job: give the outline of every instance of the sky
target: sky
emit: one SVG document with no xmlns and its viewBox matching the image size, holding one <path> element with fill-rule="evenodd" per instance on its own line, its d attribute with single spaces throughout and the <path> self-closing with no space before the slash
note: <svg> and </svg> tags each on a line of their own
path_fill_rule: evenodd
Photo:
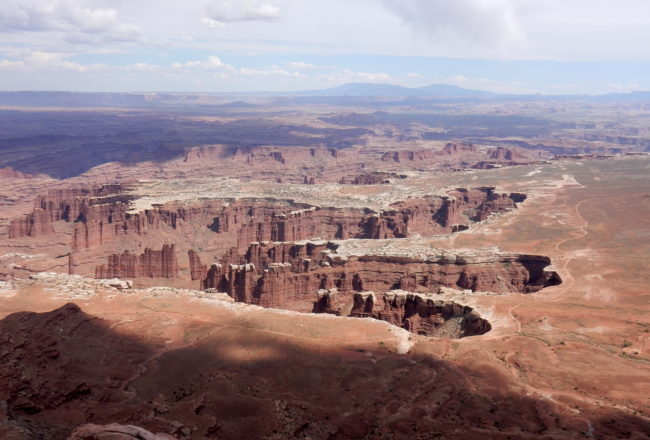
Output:
<svg viewBox="0 0 650 440">
<path fill-rule="evenodd" d="M 416 87 L 432 84 L 451 84 L 467 88 L 507 93 L 596 94 L 650 89 L 650 0 L 1 0 L 0 5 L 0 90 L 141 91 L 217 92 L 294 91 L 327 88 L 351 82 L 374 82 Z"/>
</svg>

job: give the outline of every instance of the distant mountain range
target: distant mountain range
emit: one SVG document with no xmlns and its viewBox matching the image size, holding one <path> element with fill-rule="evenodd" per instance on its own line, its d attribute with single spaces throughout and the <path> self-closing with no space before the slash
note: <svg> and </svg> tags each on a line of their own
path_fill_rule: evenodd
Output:
<svg viewBox="0 0 650 440">
<path fill-rule="evenodd" d="M 451 97 L 449 98 L 461 97 L 488 98 L 498 96 L 495 93 L 483 91 L 466 89 L 453 85 L 439 84 L 435 84 L 417 88 L 411 88 L 395 85 L 376 83 L 349 83 L 340 86 L 326 89 L 308 91 L 291 93 L 286 94 L 305 96 L 352 96 L 359 97 L 366 96 L 389 97 Z"/>
<path fill-rule="evenodd" d="M 452 85 L 436 84 L 415 88 L 379 83 L 351 83 L 327 89 L 287 92 L 206 93 L 180 92 L 87 93 L 58 91 L 36 91 L 0 92 L 0 106 L 83 108 L 93 107 L 102 108 L 110 107 L 121 108 L 173 108 L 206 107 L 228 109 L 241 108 L 253 108 L 257 105 L 275 97 L 296 102 L 350 104 L 379 102 L 380 98 L 389 98 L 398 102 L 425 100 L 437 100 L 452 102 L 493 101 L 518 100 L 522 101 L 551 100 L 580 100 L 602 102 L 650 102 L 650 91 L 640 91 L 628 93 L 613 93 L 601 95 L 529 95 L 501 94 L 484 91 L 467 89 Z"/>
</svg>

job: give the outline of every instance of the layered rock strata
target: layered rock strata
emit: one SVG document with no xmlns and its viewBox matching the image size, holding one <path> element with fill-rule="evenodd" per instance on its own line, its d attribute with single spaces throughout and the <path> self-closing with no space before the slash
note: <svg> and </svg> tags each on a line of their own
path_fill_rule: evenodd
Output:
<svg viewBox="0 0 650 440">
<path fill-rule="evenodd" d="M 113 255 L 109 257 L 107 264 L 98 266 L 95 272 L 95 277 L 99 279 L 122 278 L 174 278 L 178 276 L 178 264 L 174 245 L 164 245 L 160 251 L 149 249 L 145 249 L 144 253 L 140 255 L 131 254 L 127 251 L 120 255 Z"/>
<path fill-rule="evenodd" d="M 366 209 L 319 207 L 279 200 L 266 200 L 208 201 L 191 205 L 170 203 L 137 213 L 129 213 L 131 196 L 122 194 L 123 186 L 108 185 L 86 189 L 79 188 L 50 191 L 47 195 L 38 197 L 31 213 L 11 221 L 9 231 L 10 238 L 35 237 L 54 233 L 53 223 L 60 221 L 76 223 L 73 241 L 74 249 L 86 248 L 109 241 L 117 235 L 132 233 L 140 235 L 148 228 L 157 228 L 162 222 L 175 229 L 179 222 L 188 222 L 200 217 L 213 216 L 209 228 L 215 233 L 228 232 L 232 228 L 240 229 L 241 240 L 245 246 L 256 240 L 292 241 L 318 236 L 330 238 L 379 238 L 402 237 L 415 233 L 422 234 L 451 232 L 451 225 L 483 220 L 493 213 L 512 209 L 527 197 L 522 194 L 501 194 L 488 187 L 470 189 L 458 188 L 447 196 L 428 196 L 391 204 L 388 209 L 377 212 Z"/>
<path fill-rule="evenodd" d="M 85 188 L 75 188 L 52 190 L 45 195 L 38 196 L 35 201 L 33 212 L 11 221 L 9 228 L 9 238 L 35 237 L 54 233 L 53 223 L 60 221 L 72 222 L 79 220 L 90 204 L 97 203 L 96 198 L 108 195 L 119 194 L 122 188 L 118 185 L 105 185 L 105 186 Z"/>
<path fill-rule="evenodd" d="M 463 230 L 473 221 L 482 221 L 492 214 L 512 209 L 525 199 L 525 195 L 496 193 L 494 188 L 485 187 L 469 189 L 459 188 L 444 196 L 415 197 L 391 204 L 381 210 L 346 207 L 319 206 L 280 199 L 213 199 L 155 204 L 149 209 L 133 210 L 134 197 L 125 186 L 107 185 L 100 187 L 50 191 L 47 195 L 38 198 L 32 213 L 11 221 L 9 229 L 10 238 L 49 237 L 67 224 L 65 231 L 57 236 L 59 241 L 70 240 L 68 273 L 94 274 L 99 277 L 180 278 L 186 280 L 199 280 L 205 278 L 208 263 L 217 260 L 234 247 L 237 254 L 245 254 L 251 242 L 270 241 L 283 242 L 317 238 L 332 239 L 378 239 L 426 236 Z M 176 246 L 159 251 L 162 241 Z"/>
<path fill-rule="evenodd" d="M 444 301 L 436 298 L 436 294 L 423 294 L 398 290 L 392 290 L 378 296 L 373 292 L 355 292 L 353 296 L 353 305 L 349 316 L 358 317 L 368 317 L 385 321 L 416 334 L 438 337 L 453 338 L 460 338 L 468 336 L 481 335 L 491 330 L 491 324 L 470 307 L 462 305 L 452 301 Z M 319 292 L 319 303 L 326 297 L 336 293 L 331 291 Z"/>
<path fill-rule="evenodd" d="M 253 243 L 243 257 L 231 255 L 218 263 L 212 264 L 201 286 L 229 293 L 237 301 L 305 312 L 314 311 L 348 315 L 356 292 L 372 291 L 380 295 L 392 290 L 400 289 L 416 292 L 432 292 L 443 286 L 463 290 L 509 293 L 530 293 L 561 282 L 558 273 L 544 270 L 551 260 L 545 256 L 512 254 L 490 250 L 453 253 L 432 249 L 425 255 L 348 255 L 336 252 L 340 245 L 336 242 L 319 241 L 315 242 L 281 243 L 267 242 Z M 336 290 L 337 295 L 323 300 L 317 292 Z"/>
</svg>

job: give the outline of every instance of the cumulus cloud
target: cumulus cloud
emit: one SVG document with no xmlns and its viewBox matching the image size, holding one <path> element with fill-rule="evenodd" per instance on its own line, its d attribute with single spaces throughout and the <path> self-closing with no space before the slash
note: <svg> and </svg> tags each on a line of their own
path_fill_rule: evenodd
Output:
<svg viewBox="0 0 650 440">
<path fill-rule="evenodd" d="M 251 21 L 270 21 L 277 20 L 280 16 L 280 8 L 273 4 L 258 0 L 219 0 L 211 4 L 206 8 L 207 16 L 201 21 L 212 28 L 217 28 L 222 27 L 228 23 Z"/>
<path fill-rule="evenodd" d="M 287 62 L 286 65 L 291 68 L 297 70 L 310 70 L 320 68 L 317 65 L 300 61 L 290 61 L 292 62 Z"/>
<path fill-rule="evenodd" d="M 246 68 L 242 68 L 238 71 L 243 75 L 250 76 L 266 77 L 269 76 L 276 76 L 297 77 L 306 78 L 307 76 L 297 71 L 291 71 L 281 68 L 277 66 L 272 66 L 270 68 L 256 69 Z"/>
<path fill-rule="evenodd" d="M 425 34 L 433 39 L 443 39 L 447 41 L 460 40 L 471 44 L 490 45 L 496 45 L 503 49 L 513 46 L 520 47 L 525 44 L 526 36 L 516 12 L 515 0 L 398 0 L 382 0 L 384 7 L 398 16 L 418 33 Z"/>
<path fill-rule="evenodd" d="M 8 59 L 0 60 L 0 68 L 7 69 L 16 69 L 36 71 L 72 71 L 81 73 L 97 71 L 106 69 L 108 66 L 96 63 L 90 64 L 82 64 L 66 59 L 66 54 L 40 51 L 26 51 L 15 54 L 18 59 L 10 60 Z"/>
<path fill-rule="evenodd" d="M 177 62 L 172 64 L 172 68 L 176 70 L 183 70 L 189 72 L 197 73 L 201 71 L 208 72 L 218 73 L 222 76 L 239 77 L 259 77 L 261 78 L 271 76 L 298 77 L 307 77 L 303 74 L 295 70 L 288 70 L 275 65 L 269 67 L 259 68 L 245 68 L 247 67 L 238 68 L 232 65 L 225 63 L 217 56 L 210 56 L 205 60 L 188 61 L 183 63 Z"/>
<path fill-rule="evenodd" d="M 37 32 L 60 31 L 65 33 L 72 37 L 76 36 L 92 34 L 102 35 L 111 40 L 124 39 L 131 39 L 141 34 L 141 29 L 133 24 L 120 22 L 116 9 L 94 7 L 88 1 L 56 0 L 45 2 L 41 0 L 3 0 L 3 4 L 0 8 L 0 32 L 11 32 L 20 31 Z"/>
<path fill-rule="evenodd" d="M 215 56 L 210 56 L 205 60 L 189 61 L 182 63 L 179 62 L 173 63 L 172 67 L 176 69 L 199 68 L 207 70 L 211 70 L 230 71 L 232 72 L 236 70 L 233 66 L 223 62 L 219 57 Z"/>
<path fill-rule="evenodd" d="M 21 57 L 24 64 L 32 68 L 47 70 L 64 70 L 80 72 L 86 72 L 102 70 L 108 66 L 101 64 L 80 64 L 66 59 L 64 54 L 44 52 L 40 51 L 32 51 Z"/>
<path fill-rule="evenodd" d="M 341 69 L 334 72 L 326 73 L 318 76 L 322 83 L 328 86 L 337 85 L 353 82 L 387 83 L 393 84 L 400 81 L 399 79 L 385 72 L 373 72 L 355 71 L 348 69 Z"/>
</svg>

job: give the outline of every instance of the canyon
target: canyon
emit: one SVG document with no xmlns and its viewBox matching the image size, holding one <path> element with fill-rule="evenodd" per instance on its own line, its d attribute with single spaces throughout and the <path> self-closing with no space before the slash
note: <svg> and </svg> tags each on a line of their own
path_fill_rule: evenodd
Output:
<svg viewBox="0 0 650 440">
<path fill-rule="evenodd" d="M 648 302 L 648 156 L 642 152 L 644 130 L 633 131 L 614 114 L 643 122 L 641 108 L 599 104 L 597 113 L 574 103 L 557 104 L 377 101 L 352 104 L 301 103 L 288 99 L 191 110 L 74 109 L 74 113 L 49 110 L 5 110 L 0 129 L 0 318 L 0 437 L 8 440 L 117 438 L 178 439 L 409 439 L 416 438 L 509 439 L 650 438 Z M 617 144 L 623 136 L 636 139 L 633 147 Z"/>
<path fill-rule="evenodd" d="M 146 279 L 156 279 L 158 283 L 225 292 L 239 302 L 289 310 L 380 319 L 421 334 L 459 337 L 489 332 L 490 324 L 465 306 L 455 303 L 445 303 L 421 296 L 445 286 L 462 290 L 516 293 L 529 293 L 561 282 L 556 272 L 543 272 L 550 262 L 547 257 L 483 252 L 456 255 L 433 249 L 425 256 L 379 256 L 370 254 L 350 257 L 337 254 L 337 242 L 300 240 L 330 239 L 345 243 L 351 240 L 390 240 L 455 233 L 487 219 L 492 215 L 511 211 L 527 199 L 523 193 L 498 193 L 494 187 L 456 188 L 442 195 L 430 194 L 384 203 L 383 210 L 363 207 L 316 205 L 295 200 L 260 198 L 170 200 L 139 210 L 136 184 L 54 190 L 36 198 L 32 212 L 10 221 L 8 231 L 9 240 L 71 239 L 67 246 L 68 274 L 92 273 L 98 279 L 120 278 L 146 284 Z M 361 297 L 366 298 L 364 307 L 354 306 Z M 401 290 L 414 293 L 395 296 Z"/>
</svg>

